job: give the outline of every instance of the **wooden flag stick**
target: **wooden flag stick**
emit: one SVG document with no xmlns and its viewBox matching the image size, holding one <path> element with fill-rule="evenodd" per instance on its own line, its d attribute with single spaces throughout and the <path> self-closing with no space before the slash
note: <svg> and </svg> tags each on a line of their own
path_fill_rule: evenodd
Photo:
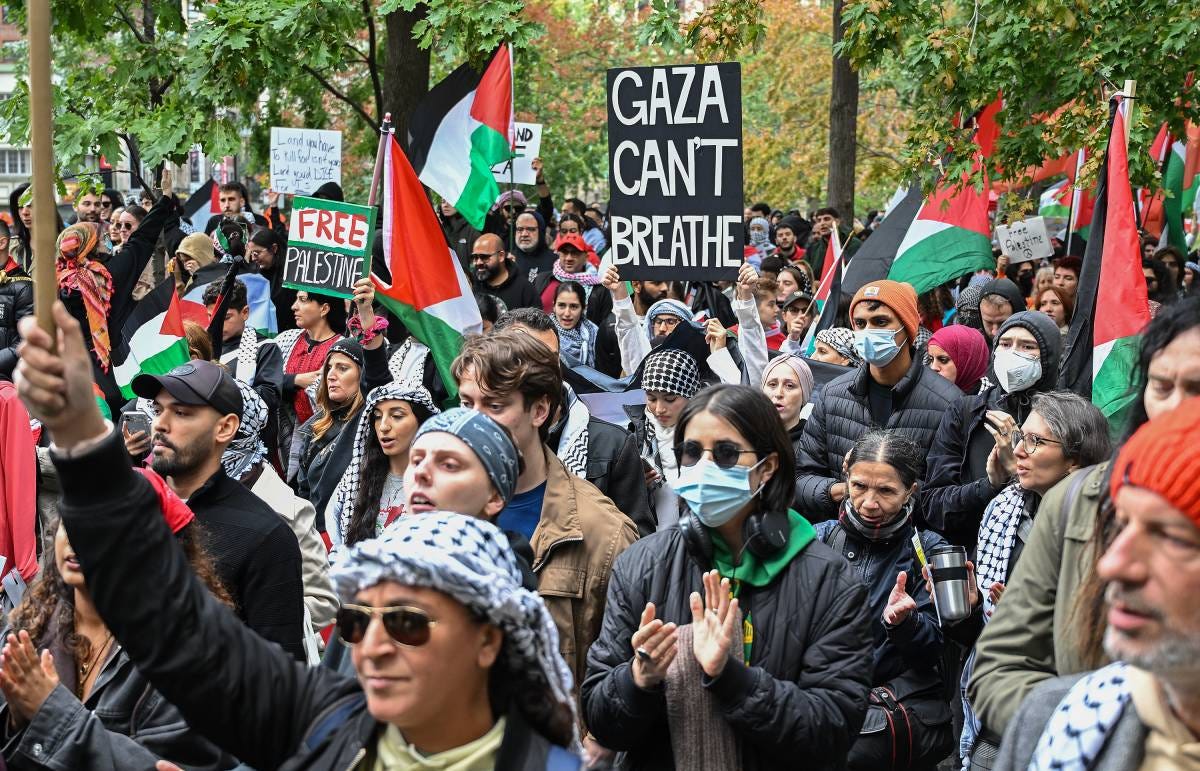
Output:
<svg viewBox="0 0 1200 771">
<path fill-rule="evenodd" d="M 1128 107 L 1125 113 L 1125 135 L 1126 149 L 1128 150 L 1130 135 L 1133 123 L 1134 111 L 1136 104 L 1136 80 L 1125 80 L 1122 92 L 1124 97 L 1129 100 Z"/>
<path fill-rule="evenodd" d="M 52 92 L 51 77 L 51 17 L 49 0 L 28 0 L 27 6 L 30 95 L 30 127 L 32 154 L 32 191 L 33 241 L 32 246 L 35 310 L 39 325 L 55 339 L 52 307 L 57 295 L 57 284 L 55 267 L 56 237 L 55 231 L 56 213 L 53 150 Z"/>
</svg>

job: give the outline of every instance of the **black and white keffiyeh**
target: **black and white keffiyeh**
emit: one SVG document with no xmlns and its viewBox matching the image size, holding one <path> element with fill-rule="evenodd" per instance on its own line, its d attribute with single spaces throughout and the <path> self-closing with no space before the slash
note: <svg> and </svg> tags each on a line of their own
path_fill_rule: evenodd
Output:
<svg viewBox="0 0 1200 771">
<path fill-rule="evenodd" d="M 595 365 L 595 347 L 599 332 L 598 328 L 592 321 L 582 317 L 574 328 L 568 329 L 562 326 L 556 316 L 552 314 L 551 319 L 558 333 L 560 345 L 560 356 L 568 367 L 583 365 L 590 367 Z"/>
<path fill-rule="evenodd" d="M 372 427 L 372 412 L 377 405 L 387 400 L 402 400 L 412 404 L 419 404 L 433 414 L 440 412 L 428 391 L 420 385 L 413 387 L 393 382 L 376 388 L 369 393 L 357 424 L 351 460 L 333 493 L 325 522 L 336 522 L 337 526 L 329 531 L 331 541 L 336 545 L 345 544 L 351 514 L 360 487 L 367 442 L 374 441 Z"/>
<path fill-rule="evenodd" d="M 241 393 L 243 404 L 243 410 L 239 426 L 234 438 L 222 454 L 221 463 L 227 475 L 231 478 L 237 480 L 265 458 L 267 450 L 262 434 L 268 420 L 268 410 L 266 404 L 250 385 L 239 379 L 234 379 Z"/>
<path fill-rule="evenodd" d="M 424 370 L 429 348 L 413 338 L 409 336 L 392 355 L 389 359 L 388 367 L 394 382 L 414 386 L 422 386 L 424 382 Z"/>
<path fill-rule="evenodd" d="M 221 363 L 234 378 L 249 383 L 253 382 L 257 367 L 257 353 L 259 342 L 257 332 L 251 325 L 247 324 L 244 328 L 237 349 L 226 351 L 221 357 Z"/>
<path fill-rule="evenodd" d="M 1029 493 L 1019 486 L 1018 482 L 1013 482 L 1003 489 L 988 505 L 983 516 L 978 534 L 977 574 L 979 587 L 985 598 L 985 613 L 992 610 L 988 590 L 993 583 L 1006 581 L 1009 564 L 1019 524 L 1029 502 Z"/>
<path fill-rule="evenodd" d="M 1051 716 L 1037 743 L 1028 768 L 1032 771 L 1087 771 L 1093 767 L 1131 699 L 1131 691 L 1127 677 L 1129 664 L 1117 662 L 1089 674 L 1074 684 Z"/>
<path fill-rule="evenodd" d="M 403 585 L 429 588 L 446 594 L 503 631 L 505 639 L 504 649 L 512 676 L 526 680 L 527 687 L 545 692 L 575 716 L 571 674 L 560 653 L 557 628 L 540 596 L 522 587 L 521 572 L 505 534 L 486 521 L 455 513 L 435 512 L 426 515 L 400 518 L 382 537 L 359 542 L 336 557 L 329 574 L 343 602 L 353 602 L 358 591 L 389 580 Z M 577 728 L 573 744 L 578 746 Z"/>
<path fill-rule="evenodd" d="M 645 360 L 641 380 L 641 388 L 646 391 L 656 391 L 681 396 L 686 399 L 692 398 L 700 388 L 699 368 L 695 359 L 685 351 L 663 348 L 648 355 Z"/>
<path fill-rule="evenodd" d="M 587 407 L 569 386 L 564 386 L 567 406 L 567 416 L 560 438 L 556 454 L 571 474 L 586 479 L 588 453 L 587 450 L 589 438 L 587 426 L 591 416 Z"/>
</svg>

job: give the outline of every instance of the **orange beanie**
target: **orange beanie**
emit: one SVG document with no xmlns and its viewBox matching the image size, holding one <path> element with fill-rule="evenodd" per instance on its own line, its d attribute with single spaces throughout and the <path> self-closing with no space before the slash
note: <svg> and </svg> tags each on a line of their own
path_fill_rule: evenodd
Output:
<svg viewBox="0 0 1200 771">
<path fill-rule="evenodd" d="M 1200 526 L 1200 442 L 1195 441 L 1200 435 L 1200 397 L 1194 397 L 1186 400 L 1173 410 L 1141 426 L 1120 450 L 1111 474 L 1110 491 L 1114 499 L 1121 486 L 1128 484 L 1152 491 L 1160 495 Z"/>
<path fill-rule="evenodd" d="M 897 316 L 907 334 L 906 346 L 915 346 L 920 320 L 916 291 L 909 284 L 888 280 L 878 280 L 869 283 L 860 288 L 850 304 L 849 313 L 852 317 L 856 305 L 862 301 L 876 301 L 887 305 Z"/>
</svg>

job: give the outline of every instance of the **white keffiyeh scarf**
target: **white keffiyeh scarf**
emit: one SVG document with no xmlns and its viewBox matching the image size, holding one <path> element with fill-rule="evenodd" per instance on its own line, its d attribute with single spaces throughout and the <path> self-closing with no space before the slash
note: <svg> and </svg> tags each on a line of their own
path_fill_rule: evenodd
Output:
<svg viewBox="0 0 1200 771">
<path fill-rule="evenodd" d="M 1005 488 L 988 505 L 983 516 L 978 534 L 977 576 L 980 590 L 984 594 L 985 614 L 992 609 L 988 590 L 994 582 L 1006 582 L 1010 559 L 1016 540 L 1017 529 L 1029 501 L 1029 493 L 1014 482 Z"/>
<path fill-rule="evenodd" d="M 590 413 L 583 401 L 578 398 L 570 388 L 566 386 L 568 405 L 566 421 L 559 442 L 556 454 L 566 467 L 570 473 L 581 478 L 586 478 L 587 462 L 588 433 L 587 426 L 590 419 Z"/>
<path fill-rule="evenodd" d="M 1127 680 L 1128 664 L 1117 662 L 1091 673 L 1075 683 L 1051 716 L 1036 746 L 1028 768 L 1032 771 L 1087 771 L 1092 768 L 1131 699 L 1131 691 Z"/>
<path fill-rule="evenodd" d="M 426 360 L 429 353 L 429 348 L 410 336 L 396 351 L 389 359 L 388 367 L 394 382 L 403 384 L 413 387 L 424 385 L 424 369 Z"/>
</svg>

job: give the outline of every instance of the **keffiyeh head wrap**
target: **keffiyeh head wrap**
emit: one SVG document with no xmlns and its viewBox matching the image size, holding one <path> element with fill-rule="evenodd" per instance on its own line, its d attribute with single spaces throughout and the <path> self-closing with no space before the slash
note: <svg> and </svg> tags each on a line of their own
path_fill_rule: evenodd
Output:
<svg viewBox="0 0 1200 771">
<path fill-rule="evenodd" d="M 694 321 L 692 313 L 684 303 L 674 299 L 667 298 L 655 302 L 648 310 L 645 318 L 647 322 L 645 326 L 647 338 L 652 340 L 653 334 L 652 325 L 653 319 L 659 316 L 666 315 L 678 317 L 682 322 L 690 324 L 698 330 L 702 330 L 704 325 Z"/>
<path fill-rule="evenodd" d="M 982 330 L 982 322 L 980 310 L 980 302 L 982 298 L 982 286 L 974 283 L 974 277 L 971 284 L 960 292 L 956 303 L 957 313 L 956 323 Z"/>
<path fill-rule="evenodd" d="M 839 327 L 833 327 L 819 331 L 815 335 L 815 339 L 826 344 L 839 354 L 848 360 L 851 366 L 858 366 L 863 362 L 855 347 L 853 333 L 849 328 Z"/>
<path fill-rule="evenodd" d="M 61 290 L 79 292 L 82 297 L 92 341 L 92 350 L 104 372 L 110 369 L 111 345 L 108 327 L 108 317 L 111 306 L 113 283 L 109 269 L 97 258 L 101 242 L 100 226 L 96 223 L 82 222 L 69 226 L 60 234 L 57 244 L 56 269 L 58 285 Z"/>
<path fill-rule="evenodd" d="M 265 458 L 267 449 L 262 437 L 268 418 L 268 407 L 251 386 L 239 379 L 234 379 L 242 395 L 243 408 L 240 423 L 234 438 L 222 454 L 221 463 L 227 475 L 233 479 L 238 480 L 248 471 Z"/>
<path fill-rule="evenodd" d="M 677 395 L 687 399 L 692 398 L 700 388 L 699 368 L 695 359 L 685 351 L 665 348 L 651 353 L 646 357 L 641 380 L 641 386 L 644 391 L 654 391 Z"/>
<path fill-rule="evenodd" d="M 450 409 L 430 419 L 418 429 L 414 442 L 426 433 L 439 432 L 448 433 L 462 440 L 476 455 L 483 465 L 493 485 L 506 503 L 512 500 L 519 474 L 520 455 L 512 439 L 501 426 L 488 416 L 474 410 L 459 407 Z"/>
<path fill-rule="evenodd" d="M 385 581 L 440 591 L 501 630 L 504 635 L 503 653 L 512 676 L 526 682 L 519 684 L 545 692 L 574 717 L 575 709 L 570 672 L 560 654 L 557 628 L 540 596 L 523 588 L 520 568 L 504 533 L 488 522 L 456 513 L 436 512 L 421 516 L 402 518 L 380 538 L 359 542 L 336 557 L 329 573 L 342 601 L 352 602 L 357 592 Z"/>
<path fill-rule="evenodd" d="M 414 386 L 392 382 L 374 389 L 368 394 L 357 425 L 351 459 L 333 495 L 330 521 L 337 521 L 337 531 L 342 543 L 346 537 L 350 518 L 360 487 L 367 445 L 368 441 L 377 441 L 373 436 L 373 411 L 380 403 L 390 400 L 400 400 L 421 406 L 436 416 L 440 411 L 433 401 L 431 394 L 422 386 Z"/>
</svg>

